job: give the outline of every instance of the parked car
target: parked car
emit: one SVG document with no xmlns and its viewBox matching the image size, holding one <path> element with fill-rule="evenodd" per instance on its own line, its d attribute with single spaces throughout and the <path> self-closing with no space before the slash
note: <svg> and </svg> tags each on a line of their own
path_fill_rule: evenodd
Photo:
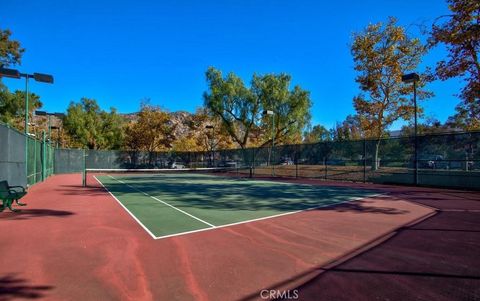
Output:
<svg viewBox="0 0 480 301">
<path fill-rule="evenodd" d="M 440 169 L 448 169 L 449 167 L 449 163 L 447 160 L 446 161 L 442 155 L 428 155 L 424 156 L 419 157 L 419 167 L 423 168 Z"/>
<path fill-rule="evenodd" d="M 232 160 L 224 160 L 226 161 L 221 161 L 218 165 L 218 167 L 226 167 L 233 168 L 237 167 L 237 162 Z"/>
<path fill-rule="evenodd" d="M 174 161 L 169 164 L 169 168 L 174 169 L 181 169 L 185 168 L 185 164 L 181 163 L 181 162 Z"/>
<path fill-rule="evenodd" d="M 287 158 L 283 158 L 280 163 L 280 165 L 294 165 L 294 161 L 290 158 L 286 157 Z"/>
</svg>

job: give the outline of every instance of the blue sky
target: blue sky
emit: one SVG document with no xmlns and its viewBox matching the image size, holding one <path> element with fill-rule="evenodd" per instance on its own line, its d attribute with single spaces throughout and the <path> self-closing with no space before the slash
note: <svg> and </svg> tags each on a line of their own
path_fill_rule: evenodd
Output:
<svg viewBox="0 0 480 301">
<path fill-rule="evenodd" d="M 325 1 L 259 1 L 240 0 L 234 1 L 122 1 L 2 1 L 0 13 L 0 28 L 13 30 L 13 39 L 19 40 L 26 51 L 18 69 L 24 72 L 40 72 L 53 74 L 55 78 L 54 86 L 31 82 L 31 91 L 41 96 L 46 111 L 65 111 L 70 101 L 79 101 L 81 97 L 95 98 L 104 109 L 114 107 L 123 113 L 138 111 L 140 101 L 146 98 L 170 111 L 184 110 L 192 112 L 203 103 L 202 95 L 206 88 L 204 72 L 211 65 L 226 73 L 232 71 L 248 82 L 254 72 L 260 74 L 286 72 L 292 76 L 294 83 L 311 92 L 313 124 L 322 124 L 330 128 L 338 121 L 343 121 L 348 114 L 354 113 L 351 100 L 358 92 L 350 49 L 352 33 L 362 30 L 369 24 L 387 20 L 388 16 L 396 16 L 400 24 L 407 27 L 410 35 L 421 36 L 417 24 L 429 25 L 437 17 L 448 13 L 447 5 L 443 0 Z M 462 84 L 459 79 L 444 82 L 435 82 L 428 87 L 437 95 L 425 104 L 426 113 L 443 121 L 453 113 L 458 100 L 455 96 Z M 445 56 L 445 51 L 439 47 L 424 59 L 424 66 L 431 65 Z M 5 78 L 4 82 L 11 90 L 24 88 L 24 82 Z"/>
</svg>

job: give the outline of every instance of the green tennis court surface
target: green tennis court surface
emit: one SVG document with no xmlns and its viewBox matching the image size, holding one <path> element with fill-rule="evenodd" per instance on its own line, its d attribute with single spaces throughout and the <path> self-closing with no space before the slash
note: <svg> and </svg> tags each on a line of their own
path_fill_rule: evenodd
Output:
<svg viewBox="0 0 480 301">
<path fill-rule="evenodd" d="M 228 226 L 234 224 L 281 216 L 315 208 L 325 207 L 378 195 L 377 191 L 343 188 L 293 184 L 289 183 L 237 179 L 200 174 L 190 174 L 177 174 L 135 175 L 102 175 L 95 177 L 152 237 L 156 239 L 172 236 Z"/>
</svg>

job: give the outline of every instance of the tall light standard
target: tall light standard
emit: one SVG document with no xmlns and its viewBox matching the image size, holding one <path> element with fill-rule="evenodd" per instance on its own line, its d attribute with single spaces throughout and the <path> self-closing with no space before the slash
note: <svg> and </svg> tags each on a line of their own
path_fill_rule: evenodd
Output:
<svg viewBox="0 0 480 301">
<path fill-rule="evenodd" d="M 51 143 L 51 131 L 54 127 L 51 126 L 51 116 L 54 116 L 58 118 L 62 118 L 65 117 L 65 114 L 61 113 L 51 113 L 44 111 L 38 111 L 39 110 L 35 111 L 35 113 L 36 116 L 47 116 L 48 118 L 48 138 Z M 55 127 L 55 129 L 60 129 L 57 127 Z"/>
<path fill-rule="evenodd" d="M 419 74 L 415 73 L 411 73 L 402 76 L 402 81 L 406 83 L 413 83 L 413 87 L 414 93 L 413 97 L 414 103 L 414 158 L 414 164 L 415 168 L 414 173 L 414 184 L 418 186 L 418 139 L 417 134 L 418 136 L 417 129 L 417 111 L 416 90 L 416 82 L 420 80 Z"/>
<path fill-rule="evenodd" d="M 55 146 L 58 150 L 59 146 L 60 138 L 60 133 L 61 127 L 57 126 L 51 126 L 51 130 L 57 130 L 57 135 L 56 146 Z"/>
<path fill-rule="evenodd" d="M 26 79 L 25 86 L 25 122 L 24 126 L 25 140 L 26 138 L 25 145 L 25 174 L 27 178 L 27 186 L 28 184 L 28 136 L 29 100 L 28 80 L 32 77 L 35 81 L 52 84 L 54 80 L 52 75 L 37 73 L 29 74 L 25 73 L 21 73 L 15 69 L 11 69 L 0 67 L 0 77 L 6 77 L 19 79 L 22 77 Z"/>
<path fill-rule="evenodd" d="M 272 134 L 271 132 L 272 137 L 272 141 L 271 156 L 271 161 L 269 155 L 269 164 L 271 164 L 272 163 L 272 176 L 275 176 L 275 172 L 274 155 L 274 137 L 275 139 L 274 130 L 275 125 L 274 120 L 275 113 L 271 110 L 266 110 L 262 112 L 264 116 L 271 115 L 272 117 Z M 273 161 L 273 163 L 271 162 Z"/>
<path fill-rule="evenodd" d="M 214 130 L 214 126 L 212 125 L 208 125 L 204 128 L 211 130 L 212 130 L 210 147 L 211 149 L 211 161 L 212 167 L 214 167 L 215 149 L 215 139 L 214 134 L 215 134 Z"/>
<path fill-rule="evenodd" d="M 35 116 L 47 116 L 48 120 L 48 142 L 51 146 L 55 147 L 52 142 L 51 135 L 51 130 L 55 127 L 52 127 L 51 122 L 51 116 L 55 116 L 59 118 L 63 118 L 65 115 L 62 113 L 49 113 L 45 111 L 38 111 L 39 110 L 35 111 Z M 42 159 L 43 163 L 42 167 L 42 180 L 46 179 L 46 177 L 52 173 L 51 168 L 53 168 L 53 166 L 49 168 L 50 172 L 47 171 L 47 151 L 46 142 L 47 140 L 45 136 L 45 131 L 43 131 L 43 136 L 42 151 L 43 155 Z M 57 148 L 58 146 L 58 138 L 57 140 Z M 54 128 L 59 129 L 59 126 Z"/>
</svg>

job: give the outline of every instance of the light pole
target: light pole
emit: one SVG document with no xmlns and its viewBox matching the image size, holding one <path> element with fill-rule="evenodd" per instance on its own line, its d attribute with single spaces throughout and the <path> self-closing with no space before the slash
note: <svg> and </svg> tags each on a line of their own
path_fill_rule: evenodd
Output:
<svg viewBox="0 0 480 301">
<path fill-rule="evenodd" d="M 275 114 L 274 113 L 272 110 L 267 110 L 263 111 L 263 113 L 264 116 L 271 115 L 272 117 L 272 134 L 271 132 L 272 137 L 272 141 L 271 156 L 271 160 L 269 155 L 269 164 L 272 164 L 272 176 L 275 176 L 275 172 L 274 155 L 274 141 L 275 137 L 274 132 L 274 125 L 275 127 L 274 118 Z"/>
<path fill-rule="evenodd" d="M 48 139 L 50 142 L 51 144 L 51 129 L 60 129 L 57 127 L 51 126 L 51 116 L 54 116 L 58 118 L 62 118 L 65 117 L 65 114 L 61 113 L 51 113 L 44 111 L 38 111 L 39 110 L 35 111 L 35 113 L 36 116 L 48 116 Z"/>
<path fill-rule="evenodd" d="M 55 147 L 58 149 L 59 148 L 60 134 L 60 129 L 62 129 L 58 126 L 51 126 L 51 130 L 57 130 L 57 134 L 56 145 Z"/>
<path fill-rule="evenodd" d="M 212 125 L 208 125 L 204 128 L 211 130 L 212 130 L 210 147 L 211 149 L 211 154 L 212 158 L 211 161 L 212 167 L 214 167 L 215 149 L 215 144 L 214 146 L 215 141 L 214 132 L 214 126 Z"/>
<path fill-rule="evenodd" d="M 418 186 L 418 146 L 417 119 L 417 112 L 416 89 L 416 82 L 420 80 L 419 74 L 415 73 L 411 73 L 402 76 L 402 81 L 406 83 L 413 83 L 413 89 L 414 93 L 413 97 L 414 103 L 414 184 Z"/>
<path fill-rule="evenodd" d="M 0 77 L 6 77 L 19 79 L 22 77 L 26 79 L 25 86 L 25 122 L 24 127 L 25 127 L 24 131 L 25 135 L 25 174 L 27 178 L 27 187 L 28 185 L 28 136 L 29 100 L 28 80 L 32 77 L 35 81 L 52 84 L 54 81 L 53 76 L 51 75 L 39 73 L 28 74 L 26 73 L 21 73 L 15 69 L 11 69 L 0 67 Z"/>
</svg>

